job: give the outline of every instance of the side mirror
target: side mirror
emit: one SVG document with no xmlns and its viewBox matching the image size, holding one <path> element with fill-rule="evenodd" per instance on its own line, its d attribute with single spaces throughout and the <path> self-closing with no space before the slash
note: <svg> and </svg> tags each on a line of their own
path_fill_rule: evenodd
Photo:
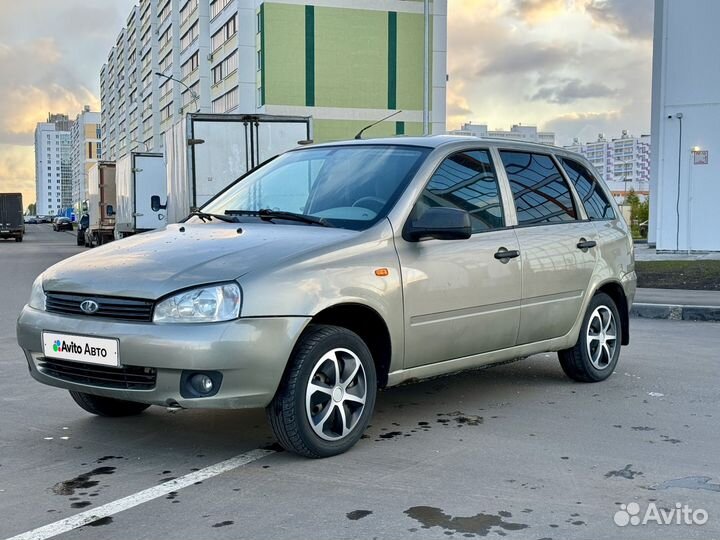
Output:
<svg viewBox="0 0 720 540">
<path fill-rule="evenodd" d="M 153 212 L 157 212 L 161 209 L 165 209 L 168 205 L 161 205 L 160 201 L 160 197 L 156 195 L 152 195 L 154 196 L 151 196 L 151 208 Z"/>
<path fill-rule="evenodd" d="M 447 207 L 428 207 L 418 218 L 409 220 L 402 235 L 407 241 L 416 242 L 423 238 L 433 238 L 443 240 L 468 239 L 472 234 L 470 215 L 465 211 L 457 208 Z"/>
</svg>

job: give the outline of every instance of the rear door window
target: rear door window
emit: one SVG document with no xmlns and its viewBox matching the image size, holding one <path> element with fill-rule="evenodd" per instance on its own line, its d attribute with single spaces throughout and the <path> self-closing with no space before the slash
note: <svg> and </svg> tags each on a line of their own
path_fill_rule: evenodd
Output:
<svg viewBox="0 0 720 540">
<path fill-rule="evenodd" d="M 575 187 L 590 220 L 611 220 L 616 218 L 615 213 L 605 193 L 597 180 L 588 169 L 576 161 L 566 158 L 562 158 L 561 163 L 568 177 Z"/>
<path fill-rule="evenodd" d="M 577 219 L 577 214 L 569 187 L 557 168 L 553 160 L 548 155 L 514 151 L 500 151 L 501 158 L 506 171 L 516 208 L 519 225 L 533 225 L 573 221 Z"/>
</svg>

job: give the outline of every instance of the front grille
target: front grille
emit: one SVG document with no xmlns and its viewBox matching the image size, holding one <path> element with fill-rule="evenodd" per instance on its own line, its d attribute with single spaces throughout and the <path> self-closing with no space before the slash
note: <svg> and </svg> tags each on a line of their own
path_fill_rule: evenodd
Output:
<svg viewBox="0 0 720 540">
<path fill-rule="evenodd" d="M 46 296 L 46 310 L 49 312 L 65 314 L 117 319 L 129 321 L 148 322 L 152 320 L 153 302 L 148 300 L 114 297 L 110 297 L 63 293 L 48 292 Z M 95 313 L 89 314 L 84 313 L 80 307 L 84 300 L 93 300 L 100 306 Z"/>
<path fill-rule="evenodd" d="M 38 360 L 38 368 L 41 373 L 60 380 L 76 383 L 109 388 L 132 390 L 148 390 L 155 388 L 157 372 L 155 368 L 132 366 L 127 366 L 120 368 L 73 362 L 43 357 Z"/>
</svg>

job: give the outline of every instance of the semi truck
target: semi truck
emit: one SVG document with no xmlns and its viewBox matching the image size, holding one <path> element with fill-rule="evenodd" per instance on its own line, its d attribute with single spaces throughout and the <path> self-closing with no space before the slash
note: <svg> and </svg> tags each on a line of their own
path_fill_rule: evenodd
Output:
<svg viewBox="0 0 720 540">
<path fill-rule="evenodd" d="M 229 114 L 193 113 L 186 116 L 165 133 L 164 147 L 167 176 L 167 201 L 163 208 L 167 213 L 168 223 L 176 223 L 186 218 L 192 209 L 200 207 L 238 178 L 274 156 L 298 146 L 312 142 L 312 125 L 310 117 L 257 114 Z"/>
<path fill-rule="evenodd" d="M 114 239 L 116 208 L 116 166 L 114 162 L 100 161 L 91 167 L 88 173 L 88 194 L 87 211 L 89 219 L 88 226 L 84 233 L 85 235 L 84 244 L 89 247 L 101 245 Z"/>
<path fill-rule="evenodd" d="M 115 162 L 116 188 L 116 210 L 114 236 L 119 239 L 141 232 L 157 229 L 165 226 L 167 222 L 165 209 L 167 196 L 166 171 L 163 153 L 131 152 L 120 158 Z"/>
<path fill-rule="evenodd" d="M 25 230 L 23 212 L 22 193 L 0 193 L 0 238 L 4 239 L 13 238 L 18 242 L 22 242 Z"/>
</svg>

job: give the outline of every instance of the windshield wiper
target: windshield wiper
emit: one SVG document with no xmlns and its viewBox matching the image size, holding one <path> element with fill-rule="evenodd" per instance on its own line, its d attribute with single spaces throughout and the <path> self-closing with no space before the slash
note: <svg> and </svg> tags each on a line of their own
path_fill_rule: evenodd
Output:
<svg viewBox="0 0 720 540">
<path fill-rule="evenodd" d="M 188 217 L 199 217 L 203 222 L 210 221 L 214 219 L 225 222 L 230 223 L 236 223 L 237 220 L 227 215 L 216 214 L 199 211 L 192 211 Z"/>
<path fill-rule="evenodd" d="M 327 227 L 333 227 L 333 225 L 323 218 L 320 218 L 304 214 L 291 212 L 267 209 L 262 209 L 258 210 L 226 210 L 225 215 L 244 215 L 257 216 L 264 220 L 271 220 L 274 218 L 285 220 L 294 221 Z"/>
</svg>

